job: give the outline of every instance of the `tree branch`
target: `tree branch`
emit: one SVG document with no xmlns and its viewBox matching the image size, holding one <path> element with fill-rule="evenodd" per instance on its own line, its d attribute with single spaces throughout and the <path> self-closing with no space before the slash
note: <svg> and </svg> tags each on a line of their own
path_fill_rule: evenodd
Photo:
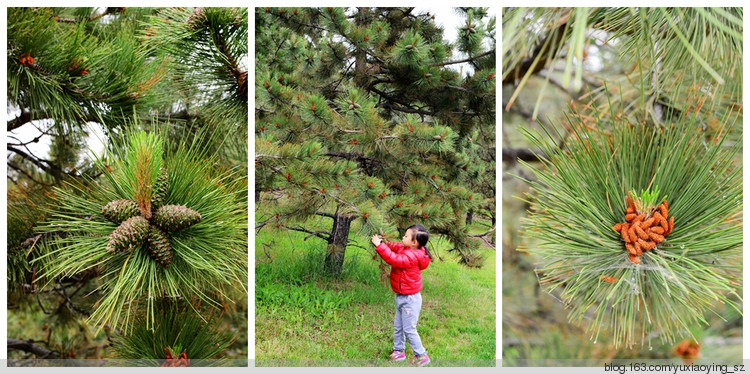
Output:
<svg viewBox="0 0 750 374">
<path fill-rule="evenodd" d="M 327 156 L 343 158 L 351 160 L 355 160 L 360 161 L 358 160 L 374 161 L 372 162 L 377 161 L 377 160 L 365 156 L 361 154 L 356 153 L 334 152 L 330 152 L 326 153 L 326 157 Z"/>
<path fill-rule="evenodd" d="M 554 28 L 550 30 L 544 39 L 540 40 L 537 46 L 527 59 L 520 61 L 518 65 L 508 70 L 515 73 L 506 75 L 503 80 L 502 84 L 513 84 L 518 78 L 526 75 L 539 55 L 540 61 L 534 68 L 531 74 L 537 73 L 545 67 L 545 64 L 541 62 L 546 61 L 550 54 L 558 51 L 551 49 L 554 44 L 559 50 L 564 34 L 564 29 L 568 21 L 569 16 L 566 15 L 557 21 Z M 547 44 L 547 38 L 555 37 Z"/>
<path fill-rule="evenodd" d="M 54 164 L 47 160 L 37 158 L 34 156 L 26 153 L 14 147 L 9 145 L 6 150 L 13 152 L 26 159 L 44 171 L 55 176 L 60 177 L 60 169 L 56 168 Z M 46 163 L 47 165 L 43 164 Z"/>
<path fill-rule="evenodd" d="M 430 112 L 417 109 L 414 109 L 397 105 L 389 102 L 385 103 L 376 105 L 376 107 L 381 107 L 390 109 L 406 113 L 411 113 L 423 115 L 434 115 L 434 112 Z"/>
<path fill-rule="evenodd" d="M 282 158 L 281 156 L 265 154 L 256 154 L 255 157 L 256 160 L 264 158 L 280 159 Z"/>
<path fill-rule="evenodd" d="M 39 358 L 60 358 L 61 356 L 59 352 L 48 349 L 47 348 L 35 345 L 33 340 L 28 340 L 26 341 L 17 339 L 7 338 L 7 349 L 13 349 L 20 350 L 25 352 L 32 353 Z"/>
<path fill-rule="evenodd" d="M 333 214 L 324 212 L 315 212 L 315 214 L 321 216 L 330 218 L 335 219 L 335 216 Z"/>
<path fill-rule="evenodd" d="M 35 183 L 41 185 L 49 186 L 50 184 L 40 181 L 36 179 L 28 173 L 17 166 L 13 164 L 9 161 L 7 164 L 10 168 L 22 174 L 28 178 Z"/>
<path fill-rule="evenodd" d="M 504 162 L 515 162 L 519 159 L 523 161 L 541 161 L 537 155 L 543 155 L 542 151 L 536 150 L 537 151 L 532 151 L 528 149 L 512 148 L 503 147 L 502 152 L 502 158 Z"/>
<path fill-rule="evenodd" d="M 259 112 L 267 113 L 271 114 L 275 113 L 274 111 L 262 108 L 256 107 L 255 106 L 255 110 Z"/>
<path fill-rule="evenodd" d="M 369 249 L 358 244 L 356 244 L 356 241 L 352 240 L 347 240 L 347 242 L 346 246 L 351 246 L 363 249 L 367 251 L 369 250 Z"/>
<path fill-rule="evenodd" d="M 439 63 L 432 64 L 429 66 L 443 66 L 462 63 L 469 62 L 471 62 L 482 57 L 489 55 L 494 54 L 496 50 L 492 48 L 492 50 L 485 52 L 475 56 L 471 56 L 467 58 L 459 60 L 448 61 Z"/>
<path fill-rule="evenodd" d="M 97 14 L 92 15 L 86 18 L 87 21 L 93 21 L 98 19 L 106 15 L 110 14 L 117 13 L 124 9 L 119 7 L 108 7 L 103 13 Z M 56 16 L 52 17 L 58 22 L 69 23 L 77 23 L 81 20 L 72 18 L 63 18 Z"/>
<path fill-rule="evenodd" d="M 259 229 L 265 226 L 271 220 L 269 219 L 264 221 L 263 221 L 257 224 L 256 223 L 255 229 Z"/>
<path fill-rule="evenodd" d="M 496 228 L 495 226 L 492 226 L 489 230 L 483 233 L 479 234 L 472 234 L 469 236 L 476 237 L 481 237 L 479 238 L 486 236 L 497 229 Z"/>
<path fill-rule="evenodd" d="M 423 115 L 434 115 L 434 112 L 422 111 L 424 110 L 410 108 L 410 103 L 401 100 L 393 97 L 384 92 L 374 87 L 374 84 L 379 83 L 384 83 L 377 80 L 368 85 L 367 90 L 373 92 L 377 94 L 388 101 L 388 103 L 377 104 L 376 107 L 383 107 L 388 108 L 399 111 L 409 113 L 415 113 Z M 403 107 L 396 106 L 392 103 L 396 103 L 402 105 Z"/>
<path fill-rule="evenodd" d="M 323 236 L 322 234 L 327 232 L 321 231 L 313 232 L 305 229 L 301 227 L 294 227 L 283 225 L 280 226 L 294 231 L 298 231 L 307 233 L 312 234 L 304 239 L 306 240 L 311 236 L 316 236 L 327 241 L 328 242 L 332 241 L 331 240 L 330 236 Z"/>
<path fill-rule="evenodd" d="M 19 116 L 14 119 L 7 121 L 7 131 L 9 132 L 22 126 L 27 123 L 31 121 L 31 111 L 23 110 Z"/>
</svg>

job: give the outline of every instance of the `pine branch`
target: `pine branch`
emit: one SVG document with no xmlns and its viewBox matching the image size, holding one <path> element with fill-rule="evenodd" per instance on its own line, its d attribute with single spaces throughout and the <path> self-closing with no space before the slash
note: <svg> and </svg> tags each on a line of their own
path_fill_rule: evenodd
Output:
<svg viewBox="0 0 750 374">
<path fill-rule="evenodd" d="M 83 287 L 87 283 L 81 283 L 75 291 L 70 295 L 68 295 L 65 286 L 56 289 L 56 293 L 64 298 L 64 301 L 60 305 L 57 310 L 59 314 L 63 307 L 67 305 L 74 311 L 86 317 L 90 317 L 91 312 L 82 308 L 78 306 L 72 302 L 71 297 L 78 293 Z"/>
<path fill-rule="evenodd" d="M 90 16 L 85 19 L 87 21 L 92 21 L 97 20 L 102 17 L 109 14 L 119 13 L 121 11 L 125 9 L 121 7 L 108 7 L 103 13 L 95 14 Z M 83 20 L 82 19 L 66 18 L 62 18 L 54 15 L 54 19 L 59 22 L 66 23 L 77 23 Z"/>
<path fill-rule="evenodd" d="M 43 182 L 37 179 L 21 168 L 8 161 L 8 166 L 12 169 L 22 174 L 28 178 L 35 183 L 35 184 L 49 186 L 53 184 Z"/>
<path fill-rule="evenodd" d="M 37 110 L 31 111 L 27 110 L 23 110 L 19 116 L 7 122 L 7 131 L 9 132 L 21 127 L 26 124 L 35 121 L 48 119 L 55 120 L 55 118 L 51 117 L 43 110 Z M 85 113 L 78 116 L 78 120 L 83 123 L 90 122 L 100 122 L 100 119 L 89 113 Z M 44 135 L 51 135 L 49 132 L 40 130 L 41 135 L 30 142 L 31 143 L 35 143 Z"/>
<path fill-rule="evenodd" d="M 294 227 L 283 225 L 280 226 L 291 230 L 296 231 L 304 232 L 310 234 L 309 236 L 305 238 L 306 241 L 308 237 L 315 236 L 316 236 L 329 242 L 332 240 L 330 236 L 323 236 L 322 234 L 328 233 L 324 231 L 317 231 L 315 232 L 307 230 L 301 227 Z"/>
<path fill-rule="evenodd" d="M 366 251 L 369 250 L 369 249 L 358 244 L 356 244 L 358 243 L 354 240 L 349 239 L 351 240 L 347 240 L 346 246 L 350 246 L 360 248 L 366 250 Z"/>
<path fill-rule="evenodd" d="M 32 119 L 31 112 L 27 110 L 23 110 L 19 116 L 7 122 L 7 131 L 9 132 L 18 128 L 31 121 Z"/>
<path fill-rule="evenodd" d="M 28 340 L 23 340 L 8 338 L 7 341 L 7 349 L 13 349 L 31 353 L 42 359 L 50 358 L 52 359 L 61 357 L 60 353 L 41 346 L 35 345 L 35 341 L 30 339 Z"/>
<path fill-rule="evenodd" d="M 220 53 L 225 57 L 228 64 L 228 69 L 237 79 L 242 73 L 234 56 L 230 52 L 226 39 L 223 35 L 217 32 L 212 31 L 211 35 Z"/>
<path fill-rule="evenodd" d="M 503 80 L 502 84 L 513 84 L 518 77 L 524 77 L 531 68 L 535 60 L 539 57 L 541 61 L 546 61 L 551 53 L 558 52 L 552 49 L 552 45 L 559 45 L 563 38 L 566 25 L 567 25 L 569 16 L 566 15 L 556 22 L 555 27 L 548 32 L 544 39 L 540 41 L 538 45 L 527 59 L 521 61 L 517 66 L 508 69 L 509 73 L 511 70 L 515 74 L 507 74 Z M 542 70 L 546 65 L 542 63 L 538 63 L 531 72 L 533 74 Z M 547 43 L 547 38 L 555 37 L 551 43 Z"/>
<path fill-rule="evenodd" d="M 275 112 L 271 110 L 266 109 L 257 107 L 255 107 L 255 109 L 256 111 L 270 114 L 274 114 Z"/>
<path fill-rule="evenodd" d="M 256 230 L 262 228 L 266 225 L 267 225 L 270 220 L 271 219 L 267 219 L 267 220 L 261 222 L 257 224 L 256 224 L 255 228 Z"/>
<path fill-rule="evenodd" d="M 62 174 L 61 168 L 48 160 L 38 158 L 32 155 L 22 151 L 8 144 L 7 150 L 15 153 L 27 160 L 44 171 L 54 176 L 59 179 Z"/>
<path fill-rule="evenodd" d="M 494 49 L 491 50 L 475 56 L 471 56 L 467 58 L 459 60 L 448 61 L 444 62 L 431 64 L 430 66 L 445 66 L 455 64 L 470 62 L 477 60 L 485 56 L 491 55 L 495 53 L 497 51 Z"/>
<path fill-rule="evenodd" d="M 376 160 L 372 158 L 364 156 L 364 155 L 356 153 L 336 152 L 328 152 L 325 156 L 338 157 L 343 158 L 351 160 L 360 161 L 362 160 L 375 162 Z"/>
<path fill-rule="evenodd" d="M 480 239 L 491 248 L 494 249 L 496 249 L 495 245 L 491 242 L 488 240 L 486 236 L 482 236 L 478 238 Z"/>
<path fill-rule="evenodd" d="M 315 212 L 315 214 L 321 216 L 330 218 L 335 219 L 336 217 L 332 214 L 324 212 Z"/>
<path fill-rule="evenodd" d="M 527 161 L 539 161 L 538 155 L 543 153 L 539 150 L 533 151 L 529 149 L 511 148 L 503 147 L 502 152 L 502 158 L 504 162 L 509 162 L 513 163 L 518 160 Z"/>
<path fill-rule="evenodd" d="M 472 234 L 469 236 L 481 238 L 486 236 L 495 231 L 496 229 L 497 228 L 493 225 L 489 230 L 483 233 L 479 234 Z"/>
<path fill-rule="evenodd" d="M 333 123 L 330 123 L 330 125 L 341 132 L 346 133 L 361 133 L 364 131 L 360 130 L 351 130 L 343 129 L 339 127 Z M 337 115 L 338 113 L 334 111 Z M 339 115 L 340 117 L 340 114 Z"/>
<path fill-rule="evenodd" d="M 265 158 L 280 159 L 283 157 L 277 155 L 261 154 L 256 154 L 255 157 L 256 161 L 257 160 Z"/>
<path fill-rule="evenodd" d="M 451 85 L 445 85 L 445 87 L 446 87 L 469 93 L 473 92 L 472 91 L 464 87 L 457 86 Z"/>
<path fill-rule="evenodd" d="M 394 97 L 374 87 L 374 84 L 384 82 L 376 81 L 367 86 L 367 90 L 374 92 L 383 98 L 389 101 L 388 103 L 377 104 L 376 107 L 383 107 L 407 113 L 413 113 L 423 115 L 433 115 L 436 113 L 432 112 L 425 111 L 418 109 L 414 109 L 410 108 L 410 103 L 404 101 Z M 397 106 L 392 103 L 397 103 L 403 106 Z"/>
<path fill-rule="evenodd" d="M 386 108 L 406 113 L 410 113 L 431 116 L 429 115 L 434 115 L 434 112 L 430 112 L 422 110 L 405 107 L 401 106 L 388 102 L 389 103 L 384 103 L 376 105 L 376 107 L 379 107 Z"/>
</svg>

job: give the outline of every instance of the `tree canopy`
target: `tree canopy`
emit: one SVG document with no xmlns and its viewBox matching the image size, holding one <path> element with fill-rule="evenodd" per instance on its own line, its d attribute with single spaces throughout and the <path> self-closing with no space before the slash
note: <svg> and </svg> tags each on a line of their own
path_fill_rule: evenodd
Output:
<svg viewBox="0 0 750 374">
<path fill-rule="evenodd" d="M 352 221 L 360 222 L 363 236 L 377 234 L 379 228 L 394 238 L 414 223 L 422 223 L 435 233 L 447 236 L 462 263 L 475 266 L 482 263 L 472 251 L 478 244 L 466 233 L 466 213 L 475 208 L 494 218 L 495 18 L 484 8 L 457 9 L 465 21 L 459 30 L 443 30 L 429 13 L 418 13 L 412 8 L 328 8 L 256 8 L 256 77 L 255 120 L 256 206 L 260 209 L 256 228 L 273 227 L 306 232 L 328 242 L 328 264 L 333 274 L 340 271 Z M 308 224 L 312 216 L 334 221 L 321 230 Z M 445 40 L 447 32 L 458 34 L 455 44 Z"/>
</svg>

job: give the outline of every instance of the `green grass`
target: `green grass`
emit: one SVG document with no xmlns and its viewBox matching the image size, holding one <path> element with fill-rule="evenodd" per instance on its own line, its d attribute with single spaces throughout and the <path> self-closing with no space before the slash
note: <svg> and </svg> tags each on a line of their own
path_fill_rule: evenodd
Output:
<svg viewBox="0 0 750 374">
<path fill-rule="evenodd" d="M 304 241 L 305 234 L 264 229 L 256 239 L 256 366 L 405 366 L 409 363 L 393 364 L 388 357 L 392 350 L 394 299 L 385 271 L 381 276 L 380 260 L 373 260 L 374 250 L 367 237 L 358 237 L 357 228 L 352 226 L 351 237 L 367 250 L 351 246 L 347 249 L 343 272 L 339 277 L 326 276 L 323 270 L 326 242 L 313 238 Z M 487 248 L 480 249 L 485 260 L 482 268 L 472 269 L 459 265 L 448 251 L 448 242 L 433 236 L 431 244 L 444 261 L 435 260 L 423 273 L 423 303 L 418 326 L 420 337 L 431 358 L 431 366 L 493 366 L 495 362 L 495 250 Z M 477 233 L 486 231 L 481 220 L 477 220 Z M 407 356 L 412 354 L 407 342 Z"/>
</svg>

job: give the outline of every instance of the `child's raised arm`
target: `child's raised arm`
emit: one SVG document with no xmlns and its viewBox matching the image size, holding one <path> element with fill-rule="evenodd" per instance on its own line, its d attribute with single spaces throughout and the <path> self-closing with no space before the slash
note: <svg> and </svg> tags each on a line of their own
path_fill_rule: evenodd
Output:
<svg viewBox="0 0 750 374">
<path fill-rule="evenodd" d="M 410 256 L 403 252 L 396 253 L 392 249 L 392 247 L 396 247 L 403 246 L 403 243 L 393 242 L 381 242 L 376 248 L 377 253 L 384 259 L 386 263 L 395 267 L 405 268 L 416 265 L 418 261 L 414 256 Z"/>
<path fill-rule="evenodd" d="M 382 240 L 382 238 L 378 235 L 373 235 L 371 239 L 372 242 L 376 247 L 381 244 Z"/>
</svg>

